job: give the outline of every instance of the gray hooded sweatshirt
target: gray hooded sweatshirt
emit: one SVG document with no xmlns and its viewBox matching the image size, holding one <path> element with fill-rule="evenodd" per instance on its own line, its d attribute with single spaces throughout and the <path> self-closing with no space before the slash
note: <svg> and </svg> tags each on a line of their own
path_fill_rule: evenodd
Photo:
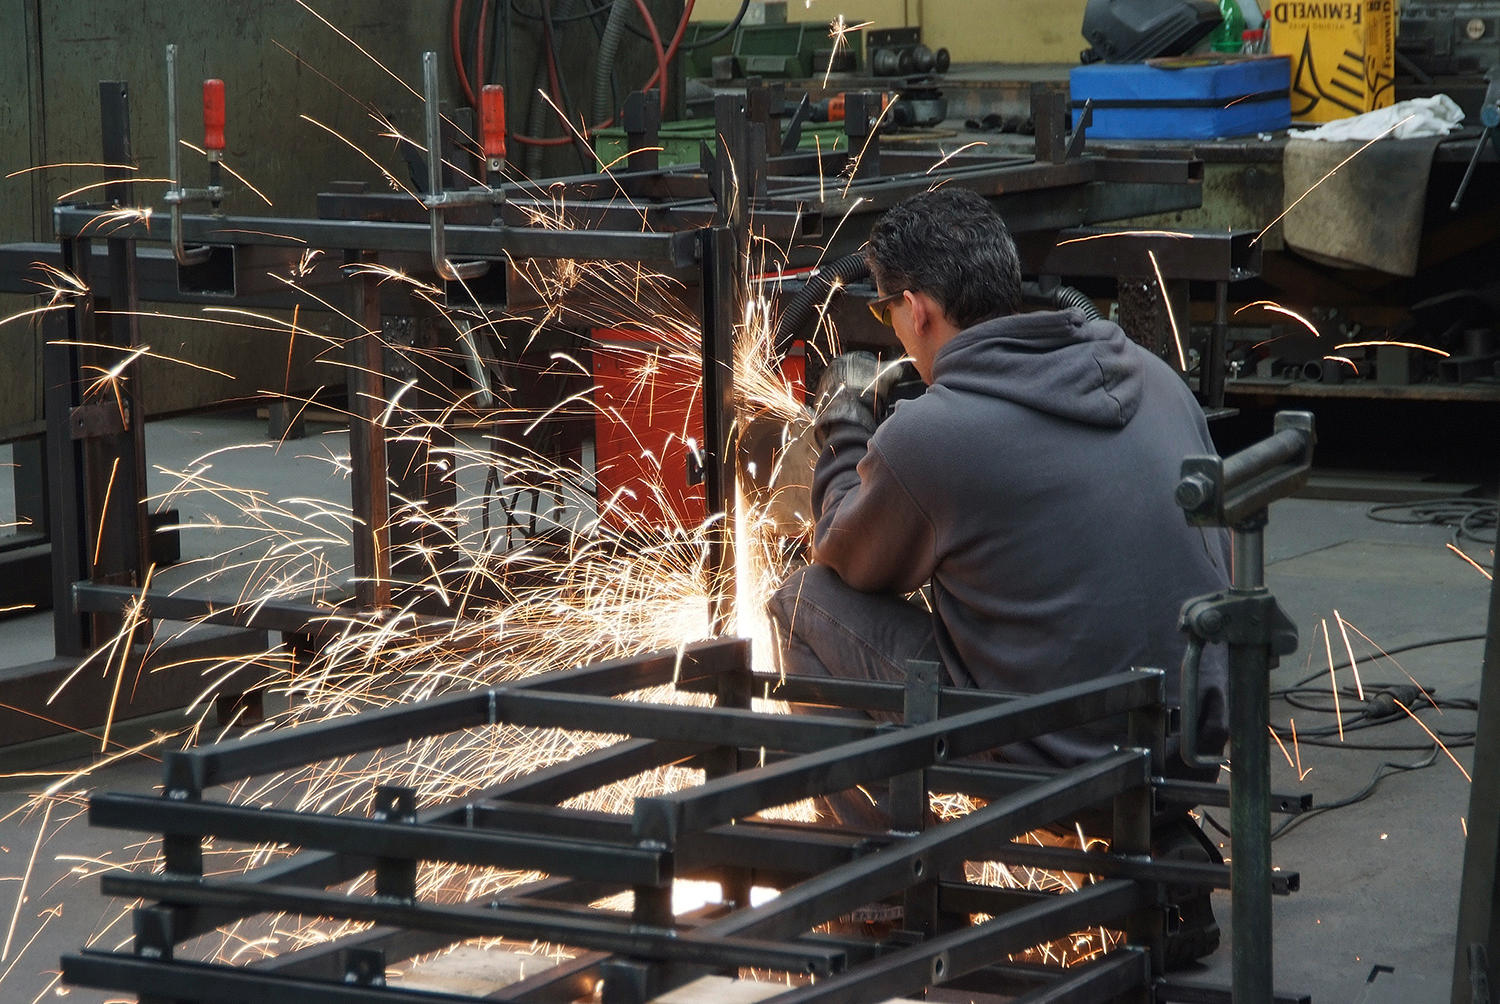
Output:
<svg viewBox="0 0 1500 1004">
<path fill-rule="evenodd" d="M 1173 496 L 1184 456 L 1215 453 L 1201 409 L 1177 372 L 1128 338 L 1117 325 L 1070 310 L 1016 315 L 985 321 L 959 333 L 936 355 L 931 384 L 920 398 L 900 403 L 874 433 L 852 421 L 832 425 L 813 478 L 814 556 L 856 590 L 906 593 L 931 582 L 936 636 L 946 669 L 956 685 L 1025 693 L 1076 683 L 1135 667 L 1165 669 L 1169 702 L 1176 703 L 1185 639 L 1176 624 L 1184 600 L 1228 587 L 1228 534 L 1189 526 Z M 1210 647 L 1202 664 L 1200 752 L 1217 753 L 1226 738 L 1225 665 L 1221 649 Z M 1109 748 L 1096 734 L 1060 733 L 1005 750 L 1012 761 L 1067 766 Z M 1169 772 L 1185 773 L 1174 749 L 1169 751 Z"/>
</svg>

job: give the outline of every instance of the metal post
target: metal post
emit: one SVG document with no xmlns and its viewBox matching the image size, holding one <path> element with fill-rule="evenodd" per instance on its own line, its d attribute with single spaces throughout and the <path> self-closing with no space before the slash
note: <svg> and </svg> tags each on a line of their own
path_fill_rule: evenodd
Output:
<svg viewBox="0 0 1500 1004">
<path fill-rule="evenodd" d="M 738 306 L 742 302 L 737 232 L 730 227 L 716 227 L 702 230 L 703 362 L 703 392 L 706 513 L 711 517 L 722 512 L 724 518 L 712 529 L 709 560 L 715 577 L 710 600 L 710 613 L 715 634 L 723 632 L 733 607 L 735 559 L 733 529 L 736 484 L 734 430 L 734 380 L 733 335 Z"/>
<path fill-rule="evenodd" d="M 117 378 L 128 421 L 123 432 L 112 438 L 107 447 L 111 466 L 119 459 L 111 499 L 112 546 L 117 549 L 111 571 L 116 579 L 140 584 L 151 551 L 145 501 L 146 477 L 144 430 L 145 408 L 140 389 L 139 363 L 133 364 Z M 112 348 L 123 351 L 136 349 L 140 343 L 135 239 L 111 237 L 107 240 L 110 308 L 109 341 Z M 131 146 L 128 86 L 122 81 L 103 81 L 99 84 L 104 163 L 118 165 L 134 164 Z M 106 197 L 113 206 L 128 207 L 134 205 L 134 189 L 126 169 L 110 169 L 116 178 L 106 188 Z"/>
<path fill-rule="evenodd" d="M 1482 674 L 1470 800 L 1461 887 L 1451 993 L 1452 1004 L 1470 1004 L 1489 1000 L 1490 972 L 1494 960 L 1500 957 L 1500 899 L 1496 896 L 1500 857 L 1500 761 L 1493 753 L 1500 742 L 1500 620 L 1500 588 L 1492 583 Z"/>
<path fill-rule="evenodd" d="M 352 314 L 356 327 L 347 344 L 348 386 L 350 421 L 351 504 L 355 519 L 353 530 L 354 575 L 357 600 L 362 607 L 388 607 L 391 599 L 388 474 L 385 433 L 380 421 L 384 408 L 384 363 L 379 276 L 368 274 L 354 277 L 354 301 Z M 360 262 L 374 262 L 374 255 L 362 254 L 353 260 Z"/>
<path fill-rule="evenodd" d="M 51 539 L 53 631 L 55 654 L 60 657 L 82 657 L 91 646 L 90 617 L 77 612 L 72 601 L 72 584 L 87 578 L 84 475 L 81 445 L 72 438 L 70 418 L 77 391 L 79 349 L 76 338 L 80 327 L 77 314 L 87 309 L 87 292 L 71 310 L 44 316 L 43 377 L 44 381 L 45 441 L 50 512 L 48 521 Z M 64 240 L 62 247 L 63 268 L 86 282 L 86 273 L 79 276 L 79 270 L 89 257 L 88 240 Z"/>
<path fill-rule="evenodd" d="M 1200 401 L 1206 409 L 1221 409 L 1224 404 L 1225 382 L 1225 362 L 1227 350 L 1228 326 L 1227 302 L 1228 296 L 1228 280 L 1217 280 L 1215 284 L 1215 309 L 1214 320 L 1210 335 L 1204 344 L 1204 351 L 1200 359 L 1199 390 Z"/>
<path fill-rule="evenodd" d="M 1273 940 L 1271 908 L 1270 765 L 1268 740 L 1270 651 L 1266 646 L 1230 644 L 1228 654 L 1229 681 L 1231 822 L 1234 844 L 1231 865 L 1232 913 L 1232 978 L 1236 1000 L 1267 1001 L 1272 999 Z M 1263 530 L 1266 520 L 1264 511 L 1233 528 L 1232 596 L 1265 594 L 1263 575 Z"/>
</svg>

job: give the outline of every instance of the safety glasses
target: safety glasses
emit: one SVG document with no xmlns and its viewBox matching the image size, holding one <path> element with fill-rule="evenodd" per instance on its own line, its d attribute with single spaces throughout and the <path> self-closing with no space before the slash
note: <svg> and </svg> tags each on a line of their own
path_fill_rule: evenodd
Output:
<svg viewBox="0 0 1500 1004">
<path fill-rule="evenodd" d="M 886 326 L 892 326 L 890 311 L 903 297 L 907 290 L 903 290 L 869 301 L 867 305 L 871 313 L 878 322 Z"/>
</svg>

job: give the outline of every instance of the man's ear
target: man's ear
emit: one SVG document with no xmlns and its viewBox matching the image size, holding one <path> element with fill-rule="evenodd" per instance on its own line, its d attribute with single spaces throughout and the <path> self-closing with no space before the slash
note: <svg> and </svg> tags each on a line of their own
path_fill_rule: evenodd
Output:
<svg viewBox="0 0 1500 1004">
<path fill-rule="evenodd" d="M 935 317 L 933 312 L 937 305 L 931 296 L 923 292 L 908 290 L 905 294 L 908 301 L 913 332 L 920 338 L 925 338 L 930 334 Z"/>
</svg>

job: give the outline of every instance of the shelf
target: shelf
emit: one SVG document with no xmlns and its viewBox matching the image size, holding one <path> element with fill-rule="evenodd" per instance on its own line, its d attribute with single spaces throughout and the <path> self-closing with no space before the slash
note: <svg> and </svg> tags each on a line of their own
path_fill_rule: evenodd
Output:
<svg viewBox="0 0 1500 1004">
<path fill-rule="evenodd" d="M 1500 384 L 1450 384 L 1428 383 L 1405 385 L 1387 385 L 1368 382 L 1328 383 L 1281 379 L 1238 379 L 1226 381 L 1225 388 L 1226 397 L 1260 396 L 1363 400 L 1386 400 L 1500 403 Z"/>
</svg>

